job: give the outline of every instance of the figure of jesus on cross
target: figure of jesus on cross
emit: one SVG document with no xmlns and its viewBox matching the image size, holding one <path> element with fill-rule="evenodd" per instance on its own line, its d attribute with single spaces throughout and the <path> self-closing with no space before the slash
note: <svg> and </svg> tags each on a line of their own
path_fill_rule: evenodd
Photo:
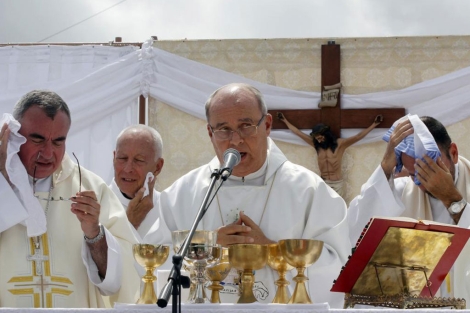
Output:
<svg viewBox="0 0 470 313">
<path fill-rule="evenodd" d="M 284 123 L 295 134 L 311 146 L 314 147 L 317 153 L 319 169 L 321 178 L 333 189 L 341 196 L 343 197 L 343 185 L 341 163 L 343 155 L 346 149 L 363 138 L 383 121 L 383 115 L 377 115 L 371 125 L 357 134 L 348 138 L 337 138 L 327 125 L 320 123 L 314 126 L 309 136 L 289 122 L 281 112 L 277 112 L 277 118 Z"/>
<path fill-rule="evenodd" d="M 405 108 L 381 108 L 345 109 L 341 108 L 340 46 L 333 41 L 329 41 L 327 45 L 322 45 L 321 49 L 322 53 L 321 60 L 322 69 L 321 74 L 321 91 L 338 89 L 333 97 L 336 103 L 325 105 L 319 105 L 319 109 L 290 110 L 290 109 L 271 110 L 267 111 L 278 119 L 273 119 L 272 129 L 284 129 L 288 128 L 310 145 L 314 147 L 317 152 L 320 175 L 326 183 L 336 191 L 339 195 L 344 196 L 341 166 L 343 155 L 346 149 L 363 138 L 375 127 L 386 128 L 391 127 L 394 121 L 406 115 Z M 340 138 L 341 129 L 357 129 L 364 128 L 360 133 L 348 138 Z M 310 136 L 300 130 L 312 129 Z"/>
</svg>

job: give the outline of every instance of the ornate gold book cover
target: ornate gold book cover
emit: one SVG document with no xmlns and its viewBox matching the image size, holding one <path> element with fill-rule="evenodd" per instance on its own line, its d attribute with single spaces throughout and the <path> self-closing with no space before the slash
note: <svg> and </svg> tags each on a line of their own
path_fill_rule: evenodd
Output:
<svg viewBox="0 0 470 313">
<path fill-rule="evenodd" d="M 470 236 L 470 230 L 451 225 L 441 224 L 430 221 L 420 221 L 404 218 L 373 218 L 366 227 L 360 237 L 353 252 L 348 261 L 341 271 L 331 290 L 355 295 L 378 296 L 393 296 L 401 294 L 424 297 L 434 297 L 442 283 Z"/>
</svg>

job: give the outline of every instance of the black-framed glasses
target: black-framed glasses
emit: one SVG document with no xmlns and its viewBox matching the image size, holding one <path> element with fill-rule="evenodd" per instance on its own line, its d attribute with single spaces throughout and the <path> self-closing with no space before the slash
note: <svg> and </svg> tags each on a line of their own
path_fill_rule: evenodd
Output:
<svg viewBox="0 0 470 313">
<path fill-rule="evenodd" d="M 210 124 L 209 126 L 212 132 L 216 139 L 221 140 L 231 140 L 233 136 L 233 133 L 237 132 L 241 138 L 245 138 L 249 137 L 254 136 L 257 134 L 257 130 L 262 121 L 265 117 L 264 113 L 256 125 L 250 125 L 241 127 L 236 130 L 226 129 L 222 129 L 214 130 Z"/>
<path fill-rule="evenodd" d="M 36 165 L 33 172 L 33 185 L 32 187 L 34 196 L 40 200 L 49 201 L 70 201 L 70 196 L 69 198 L 60 196 L 56 198 L 52 197 L 49 198 L 51 199 L 42 198 L 37 195 L 36 196 L 36 191 L 35 189 L 37 180 L 35 176 L 37 167 Z M 74 157 L 76 161 L 78 166 L 79 182 L 79 192 L 81 192 L 81 181 L 82 181 L 80 165 L 78 159 L 74 153 L 73 151 L 72 154 Z M 37 158 L 38 159 L 40 154 L 39 153 Z"/>
</svg>

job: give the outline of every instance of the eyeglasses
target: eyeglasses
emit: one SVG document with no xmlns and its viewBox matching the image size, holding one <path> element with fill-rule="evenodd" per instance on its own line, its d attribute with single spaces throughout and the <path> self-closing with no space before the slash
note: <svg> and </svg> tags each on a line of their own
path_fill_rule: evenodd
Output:
<svg viewBox="0 0 470 313">
<path fill-rule="evenodd" d="M 257 130 L 262 121 L 266 115 L 263 115 L 256 125 L 252 125 L 246 126 L 241 127 L 236 130 L 227 129 L 223 129 L 215 130 L 209 125 L 210 128 L 216 139 L 221 140 L 231 140 L 233 136 L 233 133 L 237 132 L 241 138 L 245 138 L 249 137 L 254 136 L 257 134 Z"/>
<path fill-rule="evenodd" d="M 35 189 L 37 180 L 35 176 L 37 167 L 36 165 L 33 172 L 33 192 L 34 196 L 40 200 L 47 201 L 70 201 L 70 198 L 68 198 L 60 196 L 58 198 L 50 197 L 50 199 L 42 198 L 37 195 Z M 76 161 L 78 166 L 79 182 L 79 191 L 77 192 L 81 192 L 81 179 L 82 181 L 80 165 L 78 159 L 74 153 L 72 152 L 73 155 Z M 39 155 L 38 153 L 38 157 L 39 159 Z"/>
</svg>

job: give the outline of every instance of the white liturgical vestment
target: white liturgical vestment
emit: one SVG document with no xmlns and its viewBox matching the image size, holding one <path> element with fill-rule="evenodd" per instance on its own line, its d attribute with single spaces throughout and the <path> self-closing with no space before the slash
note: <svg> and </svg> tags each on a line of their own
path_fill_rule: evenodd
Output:
<svg viewBox="0 0 470 313">
<path fill-rule="evenodd" d="M 305 271 L 309 278 L 307 286 L 313 302 L 329 302 L 331 307 L 341 308 L 345 294 L 330 292 L 333 281 L 337 277 L 351 250 L 348 238 L 348 230 L 346 218 L 346 207 L 342 198 L 323 182 L 319 176 L 301 166 L 289 162 L 272 140 L 268 138 L 268 158 L 260 170 L 243 178 L 231 177 L 219 190 L 199 225 L 199 229 L 215 230 L 236 220 L 238 212 L 242 211 L 260 226 L 267 238 L 275 241 L 298 238 L 324 240 L 324 247 L 319 260 Z M 170 230 L 185 230 L 190 228 L 209 186 L 213 170 L 220 168 L 219 160 L 215 157 L 211 162 L 186 174 L 161 193 L 160 198 L 163 218 Z M 267 266 L 255 272 L 254 296 L 261 302 L 270 303 L 275 295 L 276 287 L 274 283 L 278 278 L 277 274 Z M 295 268 L 287 274 L 290 284 L 291 293 L 295 284 L 291 278 L 297 274 Z M 220 297 L 224 301 L 223 290 Z M 236 301 L 237 296 L 231 300 Z"/>
<path fill-rule="evenodd" d="M 409 177 L 405 177 L 387 180 L 382 167 L 378 167 L 361 189 L 361 194 L 352 200 L 348 212 L 348 220 L 350 228 L 350 240 L 354 246 L 364 227 L 373 216 L 389 217 L 403 216 L 417 219 L 430 220 L 442 223 L 455 224 L 443 203 L 420 190 Z M 441 286 L 441 296 L 463 298 L 470 302 L 470 245 L 468 241 L 454 264 L 449 291 Z M 470 162 L 464 158 L 460 156 L 456 167 L 456 187 L 466 200 L 470 199 Z M 468 203 L 459 221 L 458 227 L 470 228 L 470 209 Z"/>
<path fill-rule="evenodd" d="M 125 212 L 114 194 L 98 176 L 81 167 L 81 189 L 94 191 L 100 204 L 100 222 L 105 228 L 105 233 L 108 246 L 106 278 L 102 281 L 99 276 L 97 268 L 85 243 L 80 223 L 75 214 L 71 213 L 71 201 L 54 201 L 40 200 L 42 207 L 46 210 L 47 232 L 40 237 L 38 259 L 34 261 L 27 260 L 36 253 L 33 240 L 27 236 L 26 227 L 21 224 L 8 225 L 6 229 L 0 233 L 0 307 L 37 307 L 60 308 L 88 308 L 103 307 L 104 303 L 101 295 L 109 295 L 111 303 L 115 301 L 119 302 L 134 303 L 139 290 L 140 278 L 134 268 L 132 245 L 137 242 L 126 217 Z M 52 176 L 52 190 L 49 195 L 55 199 L 60 197 L 68 199 L 79 191 L 79 179 L 78 168 L 66 154 L 60 166 Z M 39 198 L 48 199 L 49 191 L 36 193 Z M 1 189 L 10 188 L 1 174 Z M 8 221 L 8 216 L 0 216 L 0 226 Z M 10 210 L 26 210 L 21 206 L 8 208 Z M 15 193 L 3 193 L 14 197 Z"/>
</svg>

